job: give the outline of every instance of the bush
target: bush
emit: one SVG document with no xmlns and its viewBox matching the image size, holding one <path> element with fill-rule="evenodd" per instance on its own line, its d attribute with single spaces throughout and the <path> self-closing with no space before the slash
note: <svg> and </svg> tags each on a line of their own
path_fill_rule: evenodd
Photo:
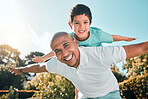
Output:
<svg viewBox="0 0 148 99">
<path fill-rule="evenodd" d="M 121 91 L 121 95 L 123 98 L 130 99 L 146 99 L 148 96 L 148 90 L 147 92 L 148 86 L 148 74 L 140 76 L 136 76 L 138 77 L 132 79 L 126 80 L 123 82 L 119 83 L 120 91 Z"/>
<path fill-rule="evenodd" d="M 34 77 L 32 80 L 32 81 L 27 82 L 26 89 L 31 89 L 29 90 L 35 89 L 40 91 L 38 92 L 37 92 L 33 95 L 36 97 L 41 98 L 45 97 L 43 98 L 58 99 L 74 99 L 74 91 L 75 93 L 74 89 L 75 89 L 72 83 L 65 78 L 57 74 L 45 73 L 40 73 L 39 75 Z"/>
<path fill-rule="evenodd" d="M 1 66 L 0 64 L 0 89 L 3 90 L 7 90 L 11 87 L 9 86 L 13 86 L 18 89 L 23 89 L 23 87 L 24 77 L 21 75 L 17 75 L 11 74 L 8 70 L 7 66 Z"/>
</svg>

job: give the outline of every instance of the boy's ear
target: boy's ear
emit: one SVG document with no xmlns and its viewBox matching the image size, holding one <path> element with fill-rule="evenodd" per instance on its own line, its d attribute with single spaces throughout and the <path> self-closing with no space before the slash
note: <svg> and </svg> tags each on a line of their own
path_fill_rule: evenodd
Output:
<svg viewBox="0 0 148 99">
<path fill-rule="evenodd" d="M 70 23 L 69 21 L 68 24 L 69 25 L 71 29 L 73 29 L 71 24 Z"/>
<path fill-rule="evenodd" d="M 90 24 L 91 25 L 92 24 L 92 20 Z"/>
</svg>

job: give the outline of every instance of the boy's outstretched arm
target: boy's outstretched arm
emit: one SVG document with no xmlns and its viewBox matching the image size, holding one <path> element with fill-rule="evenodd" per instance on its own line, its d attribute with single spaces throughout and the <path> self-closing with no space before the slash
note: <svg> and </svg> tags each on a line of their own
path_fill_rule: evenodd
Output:
<svg viewBox="0 0 148 99">
<path fill-rule="evenodd" d="M 33 65 L 29 65 L 24 67 L 18 68 L 14 68 L 8 67 L 10 73 L 17 75 L 17 74 L 28 73 L 28 72 L 33 73 L 47 72 L 49 71 L 46 70 L 46 66 L 44 65 L 40 66 L 39 64 L 31 64 Z"/>
<path fill-rule="evenodd" d="M 44 62 L 49 59 L 53 57 L 54 55 L 55 57 L 55 55 L 53 51 L 51 51 L 51 52 L 45 55 L 40 57 L 41 56 L 35 56 L 34 54 L 34 59 L 33 57 L 32 61 L 37 62 Z"/>
<path fill-rule="evenodd" d="M 140 55 L 147 54 L 148 54 L 148 41 L 145 42 L 137 44 L 130 45 L 124 46 L 122 47 L 125 49 L 126 55 L 126 59 Z"/>
<path fill-rule="evenodd" d="M 131 38 L 122 36 L 116 35 L 112 35 L 113 41 L 131 41 L 136 40 L 136 36 L 135 38 Z"/>
</svg>

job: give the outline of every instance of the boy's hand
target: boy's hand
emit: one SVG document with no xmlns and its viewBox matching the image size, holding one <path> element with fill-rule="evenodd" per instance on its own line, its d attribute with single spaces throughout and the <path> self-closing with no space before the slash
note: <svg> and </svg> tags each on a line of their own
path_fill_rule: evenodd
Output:
<svg viewBox="0 0 148 99">
<path fill-rule="evenodd" d="M 35 56 L 36 55 L 32 56 L 35 57 L 31 60 L 34 62 L 45 62 L 44 58 L 43 57 Z"/>
<path fill-rule="evenodd" d="M 8 71 L 12 74 L 16 74 L 14 75 L 21 74 L 20 71 L 20 69 L 18 68 L 14 68 L 8 67 L 9 70 Z"/>
<path fill-rule="evenodd" d="M 138 39 L 136 37 L 134 38 L 128 38 L 124 40 L 126 41 L 132 41 Z"/>
</svg>

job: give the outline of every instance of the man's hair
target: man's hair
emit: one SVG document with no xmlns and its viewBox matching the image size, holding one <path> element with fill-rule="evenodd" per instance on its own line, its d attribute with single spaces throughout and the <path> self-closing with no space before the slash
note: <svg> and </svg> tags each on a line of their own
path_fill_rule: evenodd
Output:
<svg viewBox="0 0 148 99">
<path fill-rule="evenodd" d="M 55 33 L 51 41 L 50 45 L 51 47 L 52 42 L 58 37 L 64 35 L 69 35 L 71 37 L 67 32 L 58 32 L 56 33 Z"/>
<path fill-rule="evenodd" d="M 92 14 L 90 10 L 90 8 L 83 4 L 78 4 L 76 5 L 70 10 L 69 17 L 69 21 L 72 25 L 73 19 L 74 17 L 78 15 L 83 15 L 84 14 L 89 18 L 90 24 L 92 20 Z"/>
</svg>

